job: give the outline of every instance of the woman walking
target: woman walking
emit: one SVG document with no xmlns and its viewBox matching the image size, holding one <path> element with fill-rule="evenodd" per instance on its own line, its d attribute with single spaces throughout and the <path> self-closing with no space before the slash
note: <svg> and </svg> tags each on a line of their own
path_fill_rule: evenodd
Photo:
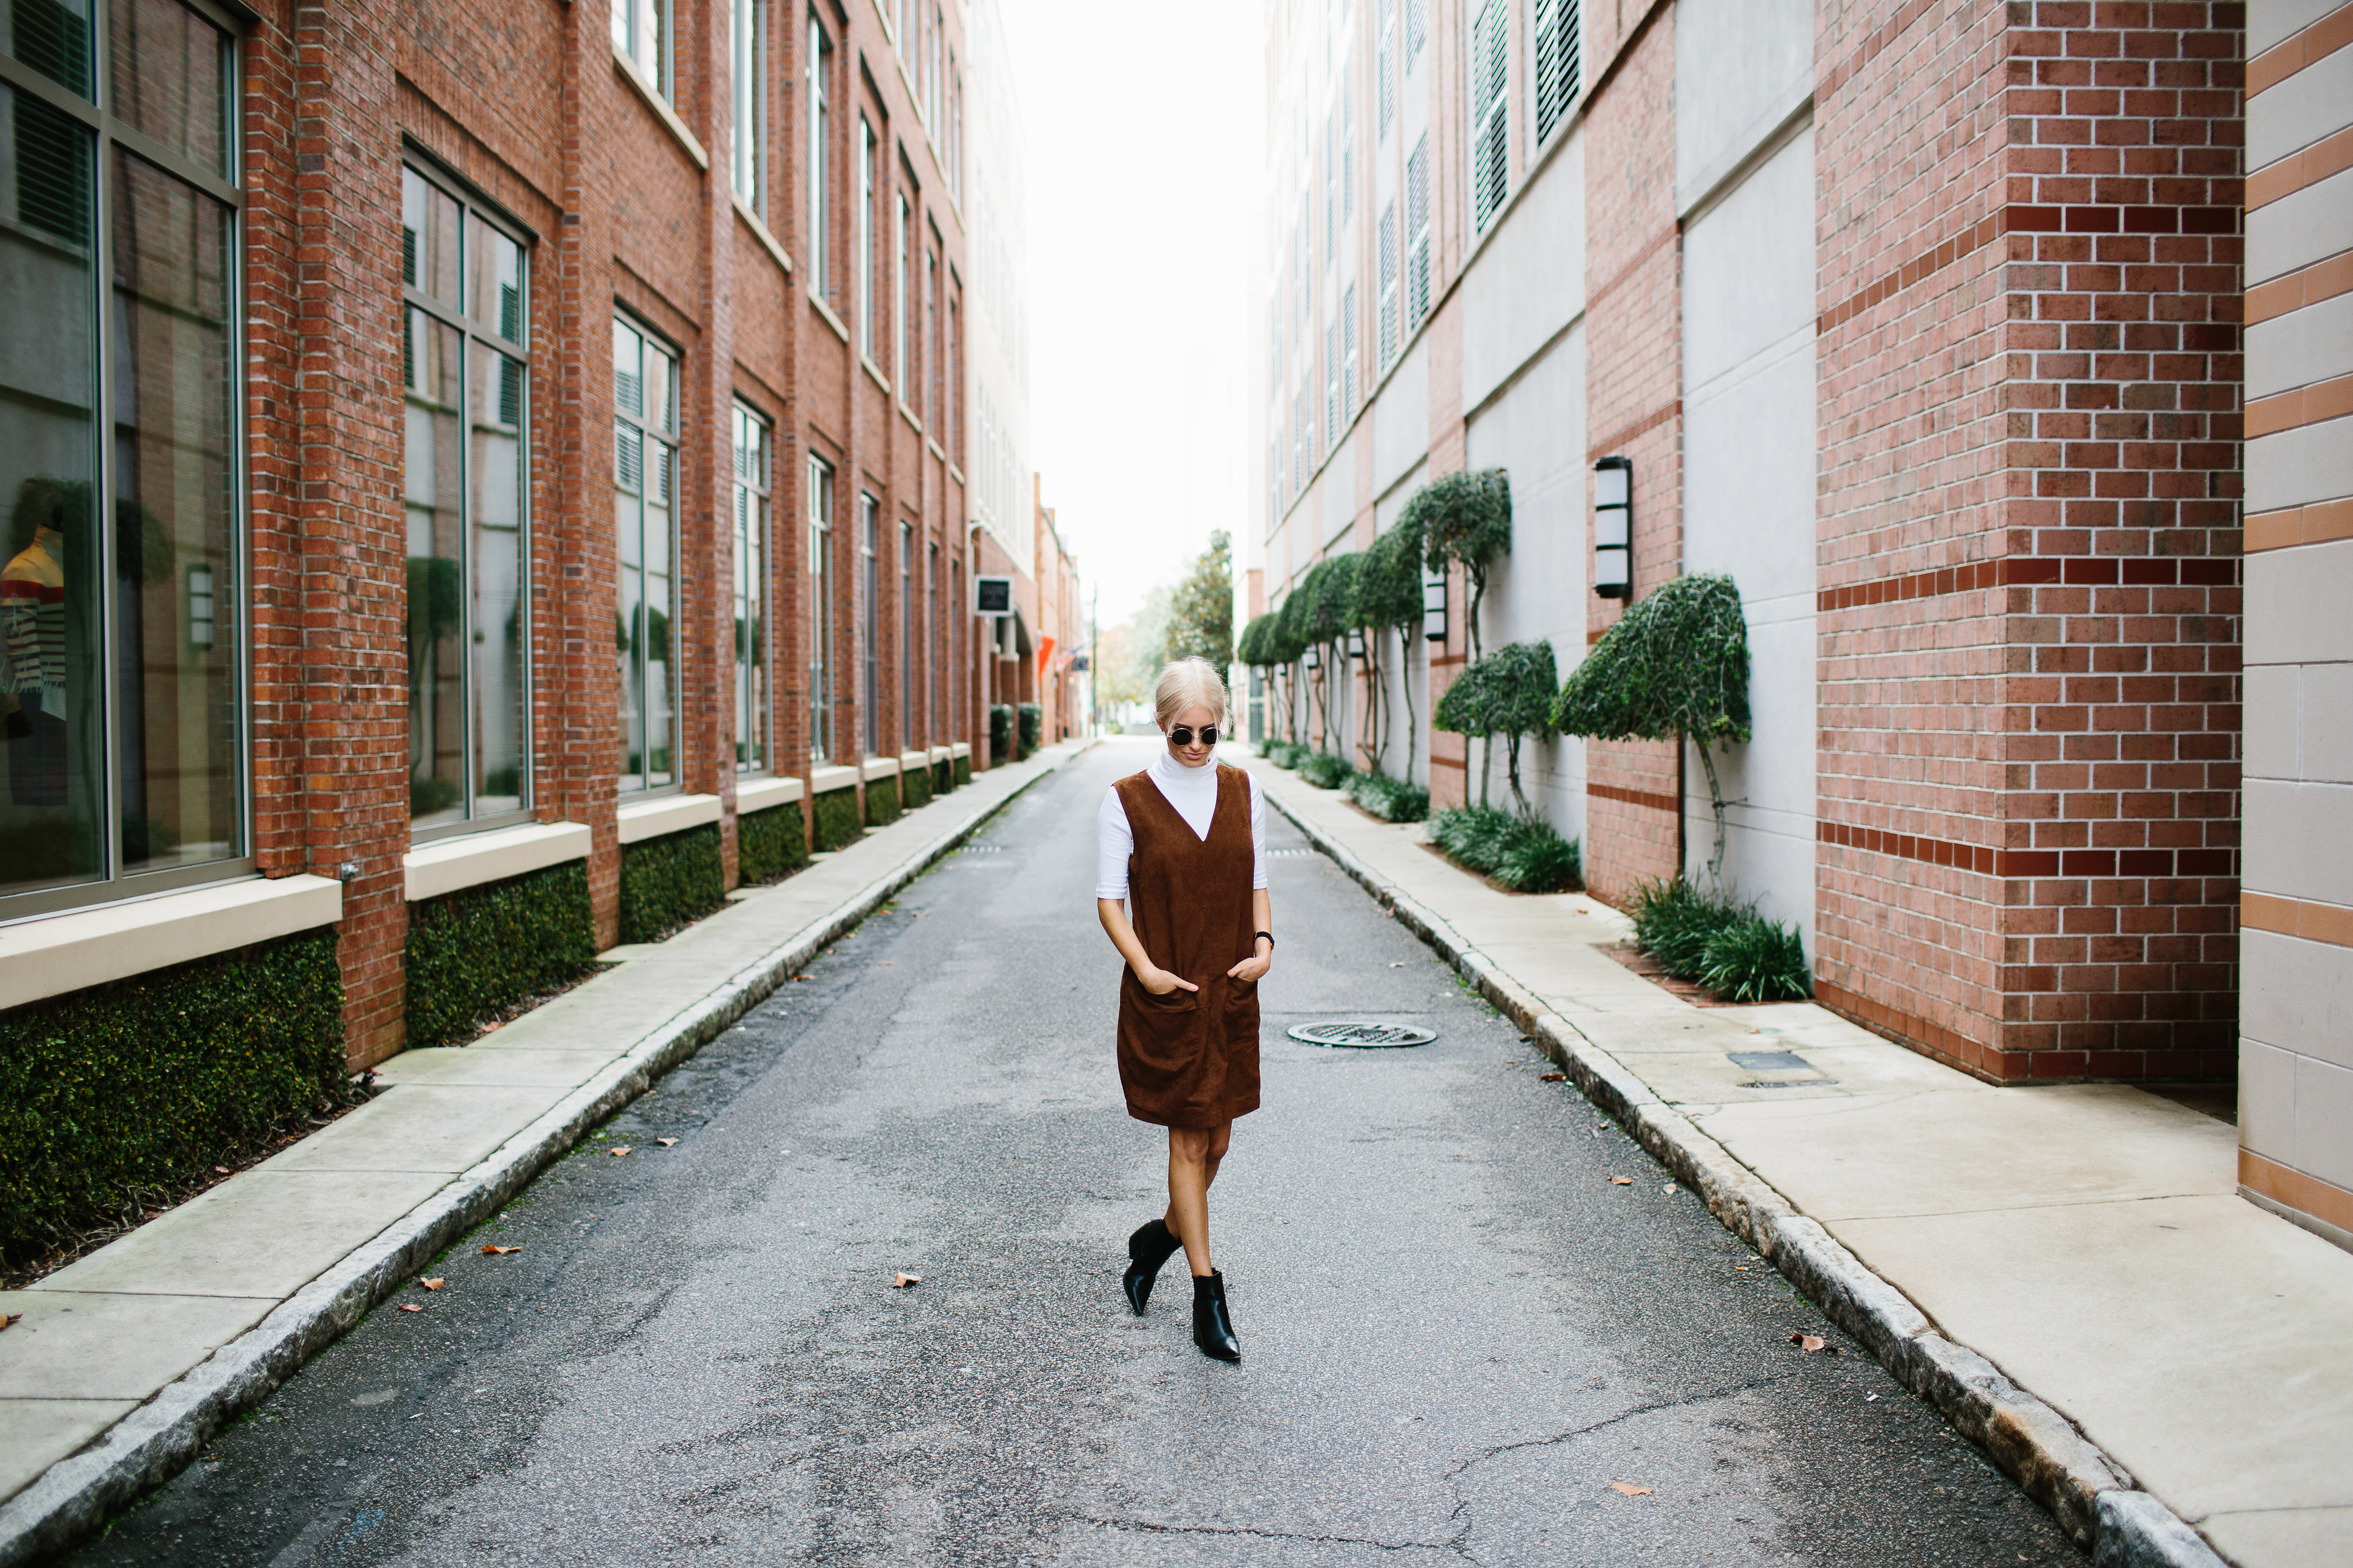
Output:
<svg viewBox="0 0 2353 1568">
<path fill-rule="evenodd" d="M 1148 769 L 1113 784 L 1098 812 L 1098 901 L 1101 922 L 1126 963 L 1120 988 L 1116 1058 L 1130 1115 L 1168 1128 L 1168 1205 L 1131 1237 L 1124 1288 L 1134 1312 L 1144 1315 L 1157 1271 L 1181 1246 L 1194 1275 L 1194 1342 L 1208 1355 L 1236 1362 L 1240 1352 L 1210 1250 L 1207 1197 L 1229 1143 L 1232 1121 L 1260 1106 L 1258 983 L 1270 968 L 1273 945 L 1266 864 L 1263 802 L 1254 779 L 1213 759 L 1219 729 L 1229 710 L 1229 693 L 1215 668 L 1199 658 L 1170 662 L 1155 687 L 1155 717 L 1167 742 Z"/>
</svg>

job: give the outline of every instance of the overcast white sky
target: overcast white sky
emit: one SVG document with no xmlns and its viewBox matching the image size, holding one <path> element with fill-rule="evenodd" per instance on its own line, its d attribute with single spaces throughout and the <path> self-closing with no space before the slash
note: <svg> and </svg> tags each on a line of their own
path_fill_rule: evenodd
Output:
<svg viewBox="0 0 2353 1568">
<path fill-rule="evenodd" d="M 1031 324 L 1030 446 L 1049 505 L 1108 626 L 1124 620 L 1155 582 L 1173 581 L 1217 527 L 1240 537 L 1249 510 L 1250 427 L 1245 401 L 1250 325 L 1261 318 L 1255 275 L 1261 190 L 1263 30 L 1260 0 L 1197 0 L 1181 7 L 1133 0 L 1002 0 L 1028 147 L 1028 300 Z"/>
</svg>

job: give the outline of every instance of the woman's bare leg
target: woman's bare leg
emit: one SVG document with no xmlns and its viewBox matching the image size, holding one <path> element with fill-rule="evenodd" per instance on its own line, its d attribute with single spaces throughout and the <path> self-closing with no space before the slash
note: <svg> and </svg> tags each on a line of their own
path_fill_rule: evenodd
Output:
<svg viewBox="0 0 2353 1568">
<path fill-rule="evenodd" d="M 1208 1192 L 1230 1145 L 1231 1121 L 1204 1129 L 1169 1128 L 1168 1184 L 1170 1198 L 1165 1220 L 1168 1229 L 1183 1243 L 1193 1275 L 1202 1278 L 1213 1273 L 1208 1239 Z"/>
</svg>

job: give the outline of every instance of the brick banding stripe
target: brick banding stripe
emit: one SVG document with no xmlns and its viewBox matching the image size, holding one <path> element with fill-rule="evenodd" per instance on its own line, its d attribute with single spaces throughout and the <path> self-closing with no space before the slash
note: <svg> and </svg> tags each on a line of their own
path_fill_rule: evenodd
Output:
<svg viewBox="0 0 2353 1568">
<path fill-rule="evenodd" d="M 1679 813 L 1679 804 L 1674 797 L 1664 794 L 1629 789 L 1588 781 L 1585 792 L 1589 795 L 1672 815 Z"/>
<path fill-rule="evenodd" d="M 2264 91 L 2353 41 L 2353 4 L 2344 5 L 2251 60 L 2245 66 L 2245 92 L 2251 96 Z"/>
<path fill-rule="evenodd" d="M 2237 582 L 2238 563 L 2227 558 L 2189 557 L 2009 557 L 1820 590 L 1817 598 L 1818 614 L 1996 587 L 2068 584 L 2144 586 L 2190 585 L 2226 586 Z"/>
<path fill-rule="evenodd" d="M 2268 512 L 2251 514 L 2243 520 L 2245 552 L 2250 553 L 2353 537 L 2353 496 Z"/>
<path fill-rule="evenodd" d="M 1817 100 L 1827 100 L 1887 47 L 1893 43 L 1931 9 L 1936 0 L 1912 0 L 1886 22 L 1866 37 L 1823 77 L 1817 89 Z"/>
<path fill-rule="evenodd" d="M 2244 294 L 2245 324 L 2251 326 L 2326 300 L 2353 290 L 2353 249 L 2316 261 L 2296 271 L 2249 288 Z"/>
<path fill-rule="evenodd" d="M 2250 401 L 2246 405 L 2244 435 L 2249 439 L 2353 415 L 2353 374 Z"/>
<path fill-rule="evenodd" d="M 2241 903 L 2241 923 L 2243 929 L 2258 930 L 2338 946 L 2353 947 L 2353 908 L 2242 890 Z"/>
<path fill-rule="evenodd" d="M 1594 458 L 1611 454 L 1637 437 L 1678 417 L 1683 410 L 1682 400 L 1678 398 L 1672 400 L 1612 434 L 1605 441 L 1591 447 L 1588 456 Z"/>
<path fill-rule="evenodd" d="M 2323 1179 L 2276 1163 L 2242 1147 L 2238 1152 L 2239 1184 L 2283 1205 L 2316 1217 L 2342 1230 L 2353 1231 L 2353 1193 Z"/>
<path fill-rule="evenodd" d="M 2240 225 L 2237 208 L 2221 207 L 2115 206 L 2087 204 L 2065 205 L 2006 205 L 1966 231 L 1929 249 L 1818 317 L 1818 331 L 1825 333 L 2010 233 L 2130 234 L 2235 234 Z"/>
<path fill-rule="evenodd" d="M 1587 311 L 1590 312 L 1605 298 L 1626 282 L 1662 248 L 1674 242 L 1681 233 L 1679 226 L 1671 225 L 1649 242 L 1614 275 L 1589 296 L 1586 303 Z"/>
<path fill-rule="evenodd" d="M 2353 127 L 2339 131 L 2248 174 L 2244 185 L 2246 210 L 2251 212 L 2308 187 L 2353 165 Z"/>
<path fill-rule="evenodd" d="M 1817 826 L 1818 842 L 2008 879 L 2057 877 L 2133 879 L 2234 876 L 2236 857 L 2232 849 L 2139 848 L 2136 849 L 2075 848 L 2058 850 L 2017 849 L 1971 845 L 1822 820 Z"/>
</svg>

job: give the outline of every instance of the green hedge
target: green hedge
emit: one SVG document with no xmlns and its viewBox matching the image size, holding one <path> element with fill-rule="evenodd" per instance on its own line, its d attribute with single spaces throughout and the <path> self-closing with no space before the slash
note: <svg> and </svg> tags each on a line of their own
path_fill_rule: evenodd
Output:
<svg viewBox="0 0 2353 1568">
<path fill-rule="evenodd" d="M 1041 742 L 1043 717 L 1041 704 L 1030 702 L 1019 704 L 1018 710 L 1018 730 L 1021 754 L 1026 757 L 1035 752 Z"/>
<path fill-rule="evenodd" d="M 928 804 L 933 797 L 933 783 L 931 772 L 926 768 L 913 768 L 902 772 L 900 781 L 903 808 L 911 811 Z"/>
<path fill-rule="evenodd" d="M 950 793 L 959 784 L 952 759 L 942 759 L 933 764 L 930 770 L 930 786 L 934 797 Z"/>
<path fill-rule="evenodd" d="M 865 788 L 864 822 L 871 826 L 883 826 L 897 819 L 902 811 L 900 782 L 896 774 L 885 778 L 869 781 Z"/>
<path fill-rule="evenodd" d="M 953 761 L 953 781 L 955 787 L 961 787 L 971 784 L 973 774 L 972 764 L 969 755 L 956 757 Z"/>
<path fill-rule="evenodd" d="M 715 823 L 622 847 L 619 888 L 620 942 L 627 943 L 657 941 L 715 909 L 724 901 L 720 829 Z"/>
<path fill-rule="evenodd" d="M 596 948 L 586 863 L 575 861 L 410 905 L 406 951 L 406 1035 L 410 1047 L 436 1047 L 464 1035 L 522 998 L 574 977 L 593 963 Z"/>
<path fill-rule="evenodd" d="M 739 884 L 749 886 L 775 881 L 807 865 L 809 854 L 808 834 L 801 808 L 795 803 L 749 814 L 738 818 Z"/>
<path fill-rule="evenodd" d="M 833 851 L 857 840 L 862 835 L 863 827 L 857 794 L 854 789 L 839 789 L 818 795 L 814 801 L 813 847 L 818 851 Z"/>
<path fill-rule="evenodd" d="M 100 1223 L 131 1217 L 142 1204 L 171 1199 L 233 1160 L 355 1096 L 345 1069 L 342 984 L 333 932 L 324 929 L 30 1005 L 0 1016 L 0 1252 L 12 1261 L 28 1259 Z"/>
<path fill-rule="evenodd" d="M 989 753 L 992 763 L 1006 761 L 1014 734 L 1016 720 L 1014 709 L 1010 705 L 996 704 L 988 708 L 989 733 Z"/>
</svg>

